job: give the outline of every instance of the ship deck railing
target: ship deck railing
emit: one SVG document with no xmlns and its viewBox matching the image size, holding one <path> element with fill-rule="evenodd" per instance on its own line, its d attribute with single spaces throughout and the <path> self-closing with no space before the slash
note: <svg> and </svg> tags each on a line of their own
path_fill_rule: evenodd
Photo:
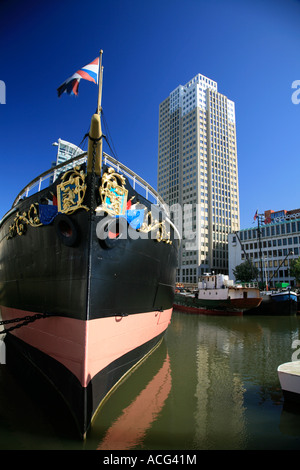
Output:
<svg viewBox="0 0 300 470">
<path fill-rule="evenodd" d="M 37 177 L 24 187 L 17 196 L 13 204 L 13 207 L 17 205 L 20 200 L 40 191 L 56 180 L 59 174 L 86 162 L 87 158 L 87 152 L 84 152 L 48 170 Z M 133 189 L 138 190 L 145 199 L 152 203 L 162 207 L 167 212 L 167 206 L 157 191 L 138 175 L 120 162 L 106 153 L 103 153 L 103 164 L 114 168 L 116 172 L 121 173 L 129 179 Z"/>
<path fill-rule="evenodd" d="M 60 164 L 53 167 L 35 178 L 19 192 L 13 203 L 11 210 L 6 214 L 0 222 L 0 226 L 10 214 L 16 211 L 16 207 L 20 200 L 39 192 L 47 187 L 54 182 L 60 173 L 65 172 L 73 168 L 86 162 L 87 160 L 87 152 L 84 152 Z M 167 216 L 167 221 L 173 226 L 176 233 L 176 237 L 181 238 L 177 228 L 170 219 L 169 209 L 168 206 L 154 188 L 138 175 L 113 157 L 103 152 L 103 164 L 114 168 L 116 172 L 120 173 L 128 178 L 133 189 L 138 191 L 143 197 L 151 203 L 163 209 Z"/>
<path fill-rule="evenodd" d="M 256 281 L 253 281 L 249 282 L 243 282 L 237 283 L 240 285 L 244 288 L 258 288 L 258 282 Z"/>
<path fill-rule="evenodd" d="M 165 211 L 166 217 L 166 222 L 172 226 L 174 230 L 175 238 L 181 241 L 181 234 L 170 218 L 170 212 L 168 206 L 155 189 L 137 174 L 113 157 L 104 152 L 103 153 L 103 164 L 114 168 L 116 172 L 120 173 L 128 178 L 133 189 L 138 191 L 141 196 L 142 196 L 152 204 L 157 206 Z M 17 205 L 20 200 L 31 196 L 46 188 L 55 181 L 58 175 L 86 162 L 87 160 L 87 152 L 84 152 L 60 164 L 55 166 L 38 176 L 22 189 L 15 199 L 11 208 L 4 216 L 0 222 L 0 226 L 11 214 L 17 210 Z"/>
</svg>

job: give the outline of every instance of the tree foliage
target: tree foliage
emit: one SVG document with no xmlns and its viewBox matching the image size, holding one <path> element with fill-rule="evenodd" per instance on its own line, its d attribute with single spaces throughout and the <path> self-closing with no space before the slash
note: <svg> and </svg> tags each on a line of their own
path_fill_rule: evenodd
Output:
<svg viewBox="0 0 300 470">
<path fill-rule="evenodd" d="M 297 283 L 300 283 L 300 256 L 298 259 L 294 259 L 290 261 L 290 275 L 293 277 L 295 277 Z"/>
<path fill-rule="evenodd" d="M 253 264 L 247 261 L 246 261 L 237 266 L 233 271 L 236 281 L 245 282 L 249 282 L 257 279 L 259 271 L 258 270 Z"/>
</svg>

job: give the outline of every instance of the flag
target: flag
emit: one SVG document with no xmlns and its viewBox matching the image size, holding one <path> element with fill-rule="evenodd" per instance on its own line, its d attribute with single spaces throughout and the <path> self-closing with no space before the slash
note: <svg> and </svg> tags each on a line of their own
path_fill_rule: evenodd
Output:
<svg viewBox="0 0 300 470">
<path fill-rule="evenodd" d="M 83 79 L 94 82 L 95 84 L 99 84 L 98 83 L 99 57 L 92 61 L 92 62 L 80 69 L 70 77 L 57 89 L 58 97 L 60 97 L 62 93 L 67 92 L 65 93 L 71 94 L 78 95 L 78 89 L 80 80 Z"/>
<path fill-rule="evenodd" d="M 58 211 L 57 205 L 55 206 L 56 205 L 39 204 L 39 218 L 41 223 L 45 225 L 47 225 L 51 223 L 57 215 Z"/>
<path fill-rule="evenodd" d="M 126 217 L 129 224 L 132 228 L 137 230 L 141 228 L 142 225 L 144 220 L 144 209 L 139 209 L 141 210 L 127 210 L 126 213 Z"/>
<path fill-rule="evenodd" d="M 143 223 L 144 219 L 144 209 L 127 209 L 124 215 L 117 215 L 116 218 L 121 218 L 126 219 L 128 223 L 132 228 L 136 230 L 140 229 Z"/>
<path fill-rule="evenodd" d="M 258 210 L 256 210 L 254 217 L 254 222 L 257 218 L 258 216 Z"/>
</svg>

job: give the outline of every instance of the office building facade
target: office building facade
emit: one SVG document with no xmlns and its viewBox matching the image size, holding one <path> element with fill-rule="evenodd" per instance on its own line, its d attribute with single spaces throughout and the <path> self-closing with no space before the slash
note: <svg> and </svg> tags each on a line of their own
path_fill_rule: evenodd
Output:
<svg viewBox="0 0 300 470">
<path fill-rule="evenodd" d="M 244 229 L 228 235 L 229 256 L 229 277 L 234 280 L 233 270 L 240 264 L 246 261 L 250 261 L 258 270 L 258 280 L 267 284 L 269 288 L 273 288 L 280 287 L 281 284 L 287 284 L 294 288 L 296 283 L 295 279 L 290 272 L 290 263 L 292 259 L 298 259 L 300 254 L 300 209 L 288 211 L 266 211 L 261 218 L 260 225 L 253 228 Z M 260 230 L 260 237 L 259 235 L 258 230 Z"/>
<path fill-rule="evenodd" d="M 158 185 L 158 191 L 170 207 L 174 221 L 181 230 L 182 240 L 177 276 L 177 281 L 184 283 L 196 283 L 199 276 L 205 272 L 228 273 L 228 234 L 239 229 L 239 197 L 237 155 L 235 109 L 234 102 L 218 92 L 217 83 L 199 73 L 184 86 L 180 85 L 160 104 L 159 111 Z"/>
</svg>

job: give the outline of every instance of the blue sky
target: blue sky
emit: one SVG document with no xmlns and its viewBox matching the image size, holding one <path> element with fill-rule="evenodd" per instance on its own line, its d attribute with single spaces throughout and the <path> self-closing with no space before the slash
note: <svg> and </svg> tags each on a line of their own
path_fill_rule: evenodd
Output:
<svg viewBox="0 0 300 470">
<path fill-rule="evenodd" d="M 97 86 L 82 79 L 79 86 L 79 97 L 65 95 L 58 99 L 56 89 L 67 78 L 98 55 L 100 48 L 104 51 L 103 109 L 118 159 L 138 173 L 153 186 L 157 187 L 158 115 L 160 103 L 180 84 L 184 85 L 198 72 L 218 82 L 218 91 L 235 102 L 236 110 L 241 228 L 251 227 L 255 211 L 291 209 L 299 208 L 300 105 L 292 103 L 292 83 L 300 78 L 300 2 L 296 0 L 89 0 L 34 1 L 1 0 L 0 5 L 0 40 L 1 46 L 0 79 L 6 84 L 6 104 L 0 104 L 0 155 L 1 161 L 0 218 L 8 211 L 17 193 L 36 176 L 49 168 L 56 157 L 56 149 L 52 145 L 59 137 L 78 145 L 89 128 L 91 115 L 95 112 L 97 101 Z"/>
</svg>

